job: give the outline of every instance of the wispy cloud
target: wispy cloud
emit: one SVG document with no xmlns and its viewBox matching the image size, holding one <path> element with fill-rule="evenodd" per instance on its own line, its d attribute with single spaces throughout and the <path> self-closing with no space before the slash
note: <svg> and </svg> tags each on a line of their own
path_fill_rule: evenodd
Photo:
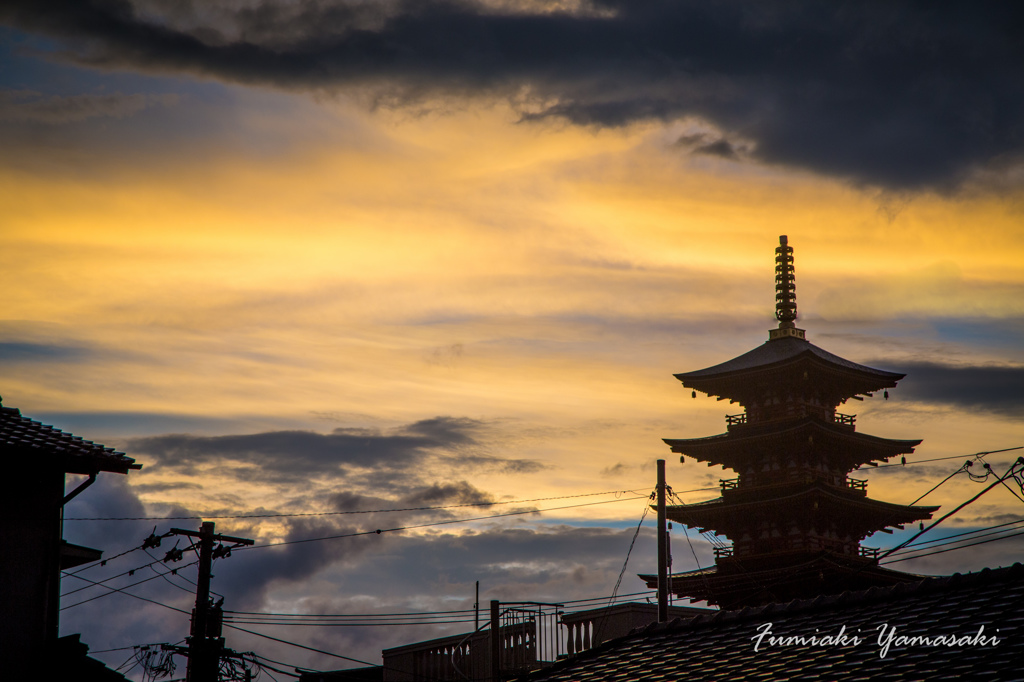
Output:
<svg viewBox="0 0 1024 682">
<path fill-rule="evenodd" d="M 45 96 L 41 93 L 27 90 L 0 90 L 0 121 L 13 122 L 31 122 L 56 125 L 100 117 L 122 118 L 131 116 L 151 106 L 171 106 L 177 104 L 178 96 L 174 94 L 153 95 L 113 93 Z"/>
</svg>

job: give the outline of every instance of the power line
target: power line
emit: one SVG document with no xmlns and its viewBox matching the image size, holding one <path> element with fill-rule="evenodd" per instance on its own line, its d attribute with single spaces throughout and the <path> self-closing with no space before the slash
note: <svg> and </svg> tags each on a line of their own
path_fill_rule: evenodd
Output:
<svg viewBox="0 0 1024 682">
<path fill-rule="evenodd" d="M 322 512 L 303 512 L 275 514 L 204 515 L 195 516 L 155 517 L 67 517 L 64 521 L 139 521 L 223 519 L 278 518 L 288 518 L 385 513 L 440 510 L 467 507 L 481 507 L 578 498 L 615 494 L 639 494 L 634 490 L 617 490 L 591 493 L 517 500 L 464 503 L 449 505 L 367 510 L 357 510 Z M 699 492 L 715 490 L 717 488 L 703 488 L 683 492 Z"/>
<path fill-rule="evenodd" d="M 955 459 L 962 459 L 964 455 L 953 456 L 929 459 L 903 463 L 877 465 L 872 469 L 878 469 L 890 467 L 910 466 L 910 465 Z M 1024 449 L 1023 445 L 1014 447 L 991 451 L 984 451 L 972 454 L 965 457 L 976 457 Z M 863 473 L 870 473 L 871 469 L 862 470 Z"/>
<path fill-rule="evenodd" d="M 97 560 L 86 565 L 73 572 L 63 572 L 64 575 L 68 576 L 72 576 L 99 565 L 101 566 L 113 560 L 129 554 L 142 548 L 140 545 L 131 549 L 122 552 L 109 558 Z"/>
<path fill-rule="evenodd" d="M 381 665 L 345 656 L 303 645 L 242 628 L 226 623 L 225 622 L 224 626 L 249 634 L 310 651 L 372 667 L 382 667 Z"/>
<path fill-rule="evenodd" d="M 906 556 L 879 563 L 887 564 L 910 560 L 961 549 L 1006 539 L 1024 534 L 1024 530 L 1018 532 L 975 542 L 968 544 L 945 549 L 938 549 L 914 556 Z"/>
<path fill-rule="evenodd" d="M 470 609 L 439 611 L 421 611 L 378 613 L 328 614 L 301 614 L 277 612 L 250 612 L 223 610 L 225 615 L 233 615 L 267 617 L 296 618 L 308 617 L 325 618 L 351 618 L 400 617 L 457 616 L 474 614 L 476 610 Z M 599 603 L 608 601 L 609 596 L 600 596 L 559 602 L 563 605 L 574 605 L 584 608 L 591 603 Z M 647 591 L 617 595 L 616 599 L 623 599 L 641 596 L 649 596 L 651 591 Z"/>
<path fill-rule="evenodd" d="M 74 577 L 90 583 L 91 584 L 62 593 L 59 597 L 63 598 L 75 593 L 88 589 L 94 586 L 105 586 L 102 584 L 126 575 L 132 575 L 136 572 L 150 567 L 156 563 L 160 563 L 160 559 L 150 563 L 121 573 L 104 579 L 100 581 L 92 581 L 81 577 L 73 573 L 64 573 L 64 577 Z"/>
<path fill-rule="evenodd" d="M 1016 462 L 1012 464 L 1005 474 L 1001 476 L 997 476 L 996 481 L 968 500 L 962 503 L 952 510 L 916 534 L 910 539 L 883 553 L 878 559 L 883 559 L 897 551 L 912 544 L 916 539 L 978 499 L 1008 477 L 1015 474 L 1018 466 L 1024 466 L 1024 458 L 1019 458 Z"/>
<path fill-rule="evenodd" d="M 530 509 L 485 516 L 460 519 L 453 519 L 399 527 L 394 528 L 365 531 L 314 538 L 278 542 L 239 548 L 235 551 L 240 551 L 270 547 L 344 538 L 387 533 L 428 527 L 461 523 L 526 514 L 538 514 L 546 512 L 606 504 L 647 498 L 643 496 L 625 498 L 543 509 Z"/>
<path fill-rule="evenodd" d="M 1017 520 L 964 532 L 935 539 L 919 542 L 908 546 L 893 554 L 898 554 L 913 551 L 926 545 L 938 543 L 945 543 L 950 541 L 954 538 L 977 534 L 996 529 L 1019 524 L 1024 523 L 1024 519 Z"/>
<path fill-rule="evenodd" d="M 122 588 L 116 588 L 99 583 L 80 576 L 74 576 L 80 579 L 92 583 L 110 591 L 111 592 L 67 606 L 61 607 L 61 611 L 74 607 L 93 600 L 117 592 L 144 601 L 161 606 L 168 609 L 173 610 L 186 615 L 191 615 L 183 610 L 125 591 L 128 588 L 154 579 L 160 576 L 154 576 Z"/>
</svg>

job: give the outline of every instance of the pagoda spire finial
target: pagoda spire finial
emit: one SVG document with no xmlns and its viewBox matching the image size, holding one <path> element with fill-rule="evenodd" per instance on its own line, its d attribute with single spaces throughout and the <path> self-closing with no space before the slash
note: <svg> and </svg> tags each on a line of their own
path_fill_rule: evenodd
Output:
<svg viewBox="0 0 1024 682">
<path fill-rule="evenodd" d="M 788 243 L 788 238 L 785 234 L 779 237 L 780 245 L 775 249 L 776 297 L 776 317 L 779 321 L 778 329 L 770 330 L 770 340 L 785 337 L 805 338 L 804 331 L 796 328 L 797 310 L 795 287 L 795 279 L 793 249 Z"/>
</svg>

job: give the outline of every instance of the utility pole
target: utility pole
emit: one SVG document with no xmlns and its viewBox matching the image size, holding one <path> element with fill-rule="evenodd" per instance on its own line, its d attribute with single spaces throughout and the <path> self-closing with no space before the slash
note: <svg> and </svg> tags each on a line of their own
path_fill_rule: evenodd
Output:
<svg viewBox="0 0 1024 682">
<path fill-rule="evenodd" d="M 657 502 L 658 578 L 658 622 L 664 622 L 668 620 L 668 576 L 667 567 L 668 561 L 666 515 L 666 497 L 665 460 L 659 459 L 657 463 Z"/>
<path fill-rule="evenodd" d="M 500 656 L 502 647 L 500 633 L 500 605 L 498 600 L 491 600 L 490 605 L 490 660 L 491 682 L 501 682 L 501 667 Z"/>
<path fill-rule="evenodd" d="M 220 604 L 212 605 L 210 597 L 210 585 L 213 558 L 230 556 L 230 548 L 254 544 L 253 539 L 239 538 L 215 534 L 214 522 L 202 522 L 199 532 L 173 528 L 169 534 L 188 536 L 199 540 L 199 564 L 195 607 L 192 614 L 191 631 L 188 639 L 188 664 L 186 682 L 217 682 L 220 660 L 225 651 L 222 634 L 222 610 Z M 233 547 L 227 547 L 222 543 L 230 543 Z M 219 547 L 214 548 L 215 541 Z"/>
<path fill-rule="evenodd" d="M 475 613 L 474 632 L 479 631 L 479 605 L 480 607 L 479 598 L 479 581 L 476 581 L 475 586 L 475 598 L 474 609 Z"/>
</svg>

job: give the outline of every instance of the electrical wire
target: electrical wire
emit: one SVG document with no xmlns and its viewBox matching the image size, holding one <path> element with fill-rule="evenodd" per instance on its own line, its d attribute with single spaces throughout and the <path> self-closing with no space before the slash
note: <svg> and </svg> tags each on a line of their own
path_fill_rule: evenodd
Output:
<svg viewBox="0 0 1024 682">
<path fill-rule="evenodd" d="M 883 559 L 897 551 L 911 544 L 919 537 L 930 530 L 934 528 L 947 519 L 978 499 L 1005 479 L 1015 473 L 1018 466 L 1024 466 L 1024 458 L 1020 458 L 1011 466 L 1003 476 L 997 476 L 997 480 L 988 486 L 976 495 L 959 505 L 954 509 L 941 517 L 926 528 L 922 529 L 909 540 L 902 543 L 880 555 L 879 560 Z"/>
<path fill-rule="evenodd" d="M 448 505 L 370 510 L 357 510 L 322 512 L 304 512 L 272 514 L 209 515 L 164 517 L 67 517 L 64 521 L 141 521 L 186 520 L 285 518 L 372 514 L 384 513 L 440 510 L 467 507 L 481 507 L 579 498 L 614 494 L 618 495 L 627 493 L 638 494 L 636 490 L 616 490 L 600 492 L 518 500 L 479 502 Z M 702 488 L 683 492 L 699 492 L 713 490 L 716 488 Z"/>
<path fill-rule="evenodd" d="M 387 533 L 429 527 L 484 520 L 512 516 L 530 514 L 540 514 L 545 512 L 607 504 L 646 498 L 646 496 L 619 498 L 619 499 L 542 509 L 530 509 L 485 516 L 460 519 L 453 519 L 399 527 L 394 528 L 365 531 L 314 538 L 276 542 L 237 548 L 235 552 L 271 547 L 361 536 Z"/>
<path fill-rule="evenodd" d="M 231 624 L 225 623 L 223 627 L 227 627 L 256 636 L 292 646 L 332 657 L 373 667 L 383 667 L 383 666 L 362 660 L 353 658 L 303 645 L 293 642 L 242 628 Z"/>
<path fill-rule="evenodd" d="M 59 596 L 62 598 L 98 585 L 102 586 L 105 583 L 120 577 L 128 575 L 132 575 L 138 571 L 152 567 L 154 564 L 161 563 L 162 560 L 156 560 L 150 563 L 140 566 L 99 581 L 92 581 L 81 577 L 74 573 L 63 573 L 63 577 L 73 577 L 90 583 L 91 584 L 65 592 Z"/>
<path fill-rule="evenodd" d="M 189 612 L 125 591 L 126 589 L 152 580 L 160 576 L 152 576 L 143 580 L 121 588 L 116 588 L 96 582 L 80 576 L 76 576 L 79 580 L 83 580 L 102 587 L 112 592 L 107 593 L 60 608 L 59 610 L 63 611 L 111 594 L 115 592 L 120 593 L 182 613 L 190 616 Z"/>
<path fill-rule="evenodd" d="M 935 539 L 936 540 L 928 540 L 914 543 L 898 551 L 893 553 L 894 555 L 915 550 L 929 544 L 942 543 L 948 542 L 955 538 L 983 533 L 997 529 L 1024 523 L 1024 519 L 1017 520 L 964 532 Z"/>
<path fill-rule="evenodd" d="M 1024 535 L 1024 530 L 1015 533 L 1003 535 L 993 538 L 955 547 L 944 549 L 938 549 L 914 556 L 906 556 L 882 562 L 879 564 L 887 564 L 910 560 L 957 550 L 984 544 L 1022 535 Z"/>
<path fill-rule="evenodd" d="M 868 473 L 873 469 L 878 469 L 891 467 L 910 466 L 910 465 L 955 459 L 962 459 L 962 455 L 929 459 L 903 463 L 877 465 L 871 469 L 859 470 L 863 473 Z M 1024 449 L 1023 445 L 1014 447 L 991 451 L 982 451 L 966 457 L 976 457 Z"/>
<path fill-rule="evenodd" d="M 427 612 L 423 611 L 408 612 L 336 614 L 303 614 L 272 612 L 260 612 L 224 611 L 225 618 L 251 617 L 256 618 L 278 618 L 283 620 L 320 619 L 334 619 L 356 621 L 362 619 L 367 621 L 406 618 L 450 618 L 454 620 L 463 616 L 471 616 L 476 614 L 475 609 L 465 609 L 461 610 Z M 600 596 L 562 602 L 562 606 L 568 606 L 566 612 L 589 610 L 593 605 L 608 602 L 610 596 Z M 615 595 L 615 600 L 620 600 L 638 597 L 649 596 L 653 591 L 645 591 L 633 593 Z"/>
<path fill-rule="evenodd" d="M 138 550 L 142 549 L 141 545 L 122 552 L 106 559 L 100 559 L 89 563 L 75 571 L 71 572 L 63 572 L 65 575 L 72 576 L 96 566 L 104 565 L 109 562 Z"/>
</svg>

